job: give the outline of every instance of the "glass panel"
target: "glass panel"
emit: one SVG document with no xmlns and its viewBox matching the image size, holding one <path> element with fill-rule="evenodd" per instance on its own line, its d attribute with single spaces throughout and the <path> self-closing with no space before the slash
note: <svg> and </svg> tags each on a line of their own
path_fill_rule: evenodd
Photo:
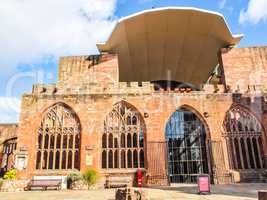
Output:
<svg viewBox="0 0 267 200">
<path fill-rule="evenodd" d="M 208 173 L 207 163 L 206 146 L 205 147 L 206 135 L 204 126 L 202 123 L 194 113 L 184 108 L 182 108 L 173 113 L 168 122 L 166 126 L 166 139 L 168 142 L 168 168 L 171 182 L 186 182 L 191 183 L 197 181 L 197 175 L 204 173 Z"/>
</svg>

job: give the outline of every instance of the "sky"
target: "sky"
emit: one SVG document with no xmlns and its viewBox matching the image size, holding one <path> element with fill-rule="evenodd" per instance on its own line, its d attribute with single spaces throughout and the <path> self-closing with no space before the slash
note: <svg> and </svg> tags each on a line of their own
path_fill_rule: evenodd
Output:
<svg viewBox="0 0 267 200">
<path fill-rule="evenodd" d="M 262 46 L 267 45 L 267 0 L 155 0 L 44 0 L 1 0 L 0 5 L 0 67 L 1 71 L 0 76 L 0 123 L 14 123 L 18 122 L 20 109 L 21 95 L 25 93 L 31 93 L 33 83 L 56 83 L 58 70 L 57 68 L 59 57 L 70 55 L 83 55 L 98 54 L 95 44 L 98 42 L 105 42 L 116 23 L 120 18 L 146 9 L 165 7 L 169 6 L 190 7 L 195 7 L 219 12 L 223 14 L 233 34 L 243 34 L 245 35 L 238 47 L 257 46 Z"/>
</svg>

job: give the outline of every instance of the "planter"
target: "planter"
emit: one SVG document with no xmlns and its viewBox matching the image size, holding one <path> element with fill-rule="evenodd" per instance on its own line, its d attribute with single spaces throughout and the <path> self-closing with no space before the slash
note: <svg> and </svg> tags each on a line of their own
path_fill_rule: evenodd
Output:
<svg viewBox="0 0 267 200">
<path fill-rule="evenodd" d="M 74 181 L 70 183 L 70 189 L 75 190 L 88 190 L 88 186 L 87 183 L 82 180 L 77 180 L 79 181 Z"/>
</svg>

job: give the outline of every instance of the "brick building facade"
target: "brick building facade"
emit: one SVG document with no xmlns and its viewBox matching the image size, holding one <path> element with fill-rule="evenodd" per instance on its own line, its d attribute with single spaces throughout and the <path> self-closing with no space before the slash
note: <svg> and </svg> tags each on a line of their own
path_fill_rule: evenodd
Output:
<svg viewBox="0 0 267 200">
<path fill-rule="evenodd" d="M 14 154 L 16 149 L 17 139 L 17 133 L 18 125 L 16 124 L 0 124 L 0 153 L 1 151 L 0 158 L 0 164 L 1 162 L 0 169 L 0 173 L 2 176 L 4 172 L 8 169 L 12 168 L 14 163 Z"/>
<path fill-rule="evenodd" d="M 126 78 L 132 79 L 131 75 L 134 71 L 124 71 L 120 52 L 103 52 L 99 55 L 64 57 L 60 59 L 58 82 L 50 85 L 38 84 L 34 85 L 31 93 L 23 95 L 22 100 L 20 119 L 17 134 L 17 148 L 15 158 L 15 165 L 21 178 L 30 178 L 35 175 L 66 175 L 72 170 L 77 169 L 83 171 L 90 167 L 96 168 L 104 178 L 106 175 L 121 176 L 134 176 L 138 168 L 143 169 L 145 177 L 143 182 L 148 185 L 168 184 L 174 182 L 195 182 L 198 174 L 209 173 L 215 183 L 221 183 L 245 181 L 258 181 L 262 179 L 267 165 L 267 145 L 266 141 L 267 119 L 266 77 L 267 63 L 267 47 L 232 48 L 222 45 L 215 54 L 217 66 L 212 74 L 208 74 L 201 77 L 208 77 L 206 83 L 195 87 L 190 84 L 181 83 L 177 80 L 154 80 L 121 82 Z M 193 80 L 201 76 L 195 74 Z"/>
</svg>

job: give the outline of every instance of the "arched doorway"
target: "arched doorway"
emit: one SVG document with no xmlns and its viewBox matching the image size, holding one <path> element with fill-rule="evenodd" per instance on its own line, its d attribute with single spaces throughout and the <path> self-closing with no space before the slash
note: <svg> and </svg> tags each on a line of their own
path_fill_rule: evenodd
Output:
<svg viewBox="0 0 267 200">
<path fill-rule="evenodd" d="M 196 182 L 199 174 L 208 173 L 208 167 L 206 145 L 206 134 L 204 125 L 195 113 L 186 108 L 181 108 L 174 112 L 168 121 L 166 126 L 165 135 L 167 141 L 168 151 L 168 170 L 169 178 L 171 183 L 192 183 Z"/>
<path fill-rule="evenodd" d="M 246 109 L 240 106 L 233 106 L 227 113 L 224 122 L 224 136 L 226 141 L 230 163 L 230 168 L 241 171 L 247 171 L 250 169 L 254 170 L 257 169 L 264 169 L 263 154 L 263 139 L 264 131 L 260 123 L 257 118 L 253 115 Z"/>
<path fill-rule="evenodd" d="M 115 104 L 112 109 L 106 117 L 104 123 L 104 130 L 102 134 L 102 169 L 126 169 L 141 168 L 145 168 L 144 153 L 144 136 L 145 128 L 144 121 L 139 111 L 127 102 L 122 101 Z"/>
</svg>

